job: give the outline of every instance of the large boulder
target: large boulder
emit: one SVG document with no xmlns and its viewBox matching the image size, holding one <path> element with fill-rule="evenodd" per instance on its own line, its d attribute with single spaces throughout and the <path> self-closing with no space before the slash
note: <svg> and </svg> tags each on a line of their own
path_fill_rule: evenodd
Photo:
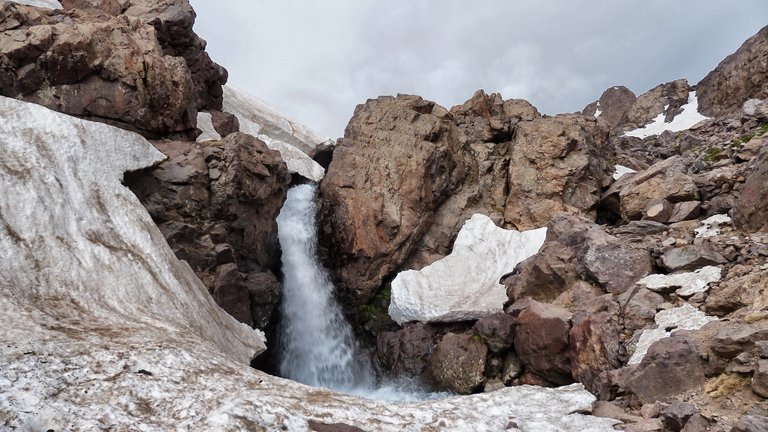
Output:
<svg viewBox="0 0 768 432">
<path fill-rule="evenodd" d="M 534 300 L 525 300 L 525 304 L 516 317 L 518 324 L 515 331 L 514 346 L 520 360 L 527 370 L 534 373 L 549 382 L 556 385 L 563 385 L 573 382 L 568 348 L 572 314 L 566 309 L 546 303 L 540 303 Z"/>
<path fill-rule="evenodd" d="M 428 324 L 422 323 L 405 324 L 400 330 L 380 332 L 377 336 L 374 364 L 378 370 L 382 371 L 389 375 L 397 377 L 408 377 L 425 379 L 430 374 L 426 373 L 430 355 L 436 347 L 438 333 L 437 329 Z"/>
<path fill-rule="evenodd" d="M 215 104 L 207 95 L 220 91 L 220 85 L 226 78 L 226 72 L 209 61 L 198 66 L 203 71 L 215 71 L 216 79 L 201 79 L 204 84 L 192 73 L 185 57 L 175 50 L 166 48 L 182 34 L 194 39 L 191 29 L 194 14 L 186 1 L 182 6 L 168 4 L 138 7 L 128 3 L 114 15 L 107 2 L 92 11 L 86 10 L 76 13 L 47 12 L 7 2 L 0 3 L 0 15 L 5 17 L 0 40 L 0 94 L 34 102 L 65 113 L 115 124 L 151 136 L 174 134 L 194 135 L 198 107 Z M 197 58 L 207 58 L 202 40 L 197 41 Z M 148 20 L 166 30 L 160 33 Z M 156 13 L 142 15 L 150 9 Z"/>
<path fill-rule="evenodd" d="M 339 141 L 326 175 L 320 187 L 320 219 L 321 243 L 334 252 L 330 261 L 331 272 L 342 298 L 352 303 L 368 301 L 387 277 L 399 269 L 417 242 L 430 226 L 433 212 L 460 186 L 464 173 L 456 129 L 447 110 L 417 96 L 400 95 L 396 97 L 380 97 L 357 107 L 343 138 Z"/>
<path fill-rule="evenodd" d="M 631 90 L 623 86 L 614 86 L 604 91 L 598 100 L 586 106 L 582 112 L 585 115 L 591 115 L 607 123 L 610 128 L 614 128 L 620 125 L 638 98 Z"/>
<path fill-rule="evenodd" d="M 712 71 L 696 85 L 701 112 L 710 116 L 719 116 L 738 113 L 746 101 L 752 98 L 768 99 L 768 27 L 764 27 L 756 34 L 743 43 L 737 51 L 727 57 Z"/>
<path fill-rule="evenodd" d="M 510 153 L 508 188 L 504 220 L 520 230 L 542 227 L 558 212 L 594 214 L 604 186 L 609 178 L 609 169 L 605 159 L 607 131 L 598 125 L 595 119 L 579 115 L 561 115 L 519 123 Z"/>
<path fill-rule="evenodd" d="M 768 188 L 765 187 L 768 182 L 768 146 L 764 146 L 747 177 L 732 213 L 734 225 L 740 229 L 751 232 L 768 230 Z"/>
<path fill-rule="evenodd" d="M 647 124 L 652 122 L 659 114 L 664 114 L 664 120 L 669 123 L 675 116 L 681 112 L 681 107 L 688 102 L 690 87 L 686 79 L 680 79 L 667 83 L 661 84 L 646 92 L 640 95 L 626 114 L 622 126 L 626 129 L 634 129 L 642 127 Z"/>
<path fill-rule="evenodd" d="M 223 141 L 191 142 L 162 141 L 155 144 L 168 158 L 152 169 L 127 175 L 126 181 L 148 210 L 178 257 L 187 260 L 223 308 L 243 322 L 264 329 L 279 298 L 279 284 L 274 275 L 279 269 L 280 250 L 278 245 L 276 217 L 284 201 L 291 178 L 279 153 L 268 149 L 263 142 L 248 134 L 229 134 Z"/>
<path fill-rule="evenodd" d="M 480 387 L 485 380 L 484 373 L 488 349 L 479 337 L 468 334 L 447 333 L 439 342 L 430 357 L 429 364 L 430 370 L 436 384 L 442 388 L 461 394 L 469 394 Z"/>
</svg>

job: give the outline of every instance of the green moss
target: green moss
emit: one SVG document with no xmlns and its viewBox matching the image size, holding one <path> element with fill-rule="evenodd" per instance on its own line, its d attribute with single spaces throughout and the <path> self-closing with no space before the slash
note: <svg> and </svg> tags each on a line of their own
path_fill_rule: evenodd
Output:
<svg viewBox="0 0 768 432">
<path fill-rule="evenodd" d="M 704 152 L 703 156 L 703 160 L 707 162 L 713 162 L 717 157 L 719 155 L 722 153 L 722 149 L 718 147 L 708 147 Z"/>
</svg>

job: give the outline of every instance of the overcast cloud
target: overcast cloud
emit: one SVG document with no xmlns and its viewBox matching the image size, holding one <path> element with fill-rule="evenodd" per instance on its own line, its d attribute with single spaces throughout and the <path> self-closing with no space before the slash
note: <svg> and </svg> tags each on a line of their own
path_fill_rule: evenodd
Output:
<svg viewBox="0 0 768 432">
<path fill-rule="evenodd" d="M 501 93 L 504 98 L 526 98 L 546 115 L 580 110 L 612 85 L 625 85 L 638 94 L 664 82 L 686 77 L 693 85 L 768 22 L 767 0 L 622 0 L 549 1 L 483 0 L 423 0 L 405 1 L 341 0 L 191 0 L 198 14 L 195 30 L 207 41 L 210 56 L 229 70 L 229 82 L 265 100 L 289 116 L 333 138 L 340 137 L 356 105 L 370 98 L 385 94 L 414 93 L 449 107 L 466 101 L 478 89 Z"/>
</svg>

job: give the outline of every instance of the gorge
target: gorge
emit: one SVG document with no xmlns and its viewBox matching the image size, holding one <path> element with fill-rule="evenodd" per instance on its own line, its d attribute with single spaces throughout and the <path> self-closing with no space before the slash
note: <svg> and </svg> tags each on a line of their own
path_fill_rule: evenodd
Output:
<svg viewBox="0 0 768 432">
<path fill-rule="evenodd" d="M 265 102 L 226 84 L 226 70 L 212 61 L 193 29 L 195 14 L 187 0 L 88 0 L 0 2 L 0 328 L 0 430 L 26 430 L 553 431 L 761 431 L 768 425 L 768 193 L 768 26 L 751 38 L 699 83 L 672 80 L 637 96 L 625 87 L 612 87 L 578 113 L 543 115 L 529 102 L 479 90 L 467 102 L 449 109 L 415 95 L 381 96 L 358 105 L 342 138 L 335 142 L 277 112 Z"/>
</svg>

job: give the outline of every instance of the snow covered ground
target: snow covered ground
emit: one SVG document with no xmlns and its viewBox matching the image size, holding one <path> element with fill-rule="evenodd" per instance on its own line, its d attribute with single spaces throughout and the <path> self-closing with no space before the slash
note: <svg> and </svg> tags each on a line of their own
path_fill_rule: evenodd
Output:
<svg viewBox="0 0 768 432">
<path fill-rule="evenodd" d="M 625 135 L 642 138 L 660 134 L 665 131 L 670 131 L 675 132 L 689 129 L 698 123 L 709 118 L 702 115 L 698 112 L 698 102 L 695 91 L 689 93 L 688 103 L 682 106 L 682 112 L 676 116 L 669 123 L 665 122 L 666 111 L 668 106 L 650 123 L 641 128 L 626 132 Z"/>
<path fill-rule="evenodd" d="M 26 5 L 49 9 L 61 9 L 62 7 L 60 3 L 56 0 L 8 0 L 8 1 Z"/>
<path fill-rule="evenodd" d="M 289 119 L 271 107 L 264 101 L 236 88 L 229 86 L 224 86 L 223 110 L 236 116 L 239 120 L 241 132 L 255 136 L 265 142 L 269 148 L 280 152 L 290 171 L 298 174 L 310 180 L 318 182 L 323 178 L 325 170 L 311 158 L 322 148 L 332 145 L 332 141 L 303 125 Z"/>
<path fill-rule="evenodd" d="M 349 424 L 371 431 L 500 431 L 513 421 L 512 431 L 611 431 L 614 421 L 575 413 L 589 408 L 594 398 L 579 385 L 553 389 L 524 386 L 507 388 L 491 393 L 406 404 L 392 404 L 342 395 L 267 375 L 247 366 L 252 356 L 264 348 L 263 336 L 222 312 L 187 265 L 177 260 L 138 199 L 121 183 L 123 172 L 143 168 L 164 158 L 141 136 L 102 124 L 80 120 L 12 99 L 0 97 L 0 297 L 0 430 L 39 431 L 129 430 L 142 431 L 173 430 L 309 430 L 308 421 Z"/>
<path fill-rule="evenodd" d="M 401 323 L 412 321 L 435 322 L 460 321 L 476 319 L 501 311 L 507 299 L 506 288 L 498 282 L 500 277 L 513 270 L 516 264 L 538 252 L 546 237 L 546 228 L 520 232 L 497 227 L 489 217 L 476 213 L 464 224 L 455 241 L 451 254 L 418 271 L 410 270 L 400 272 L 392 282 L 392 294 L 389 314 L 394 321 Z"/>
</svg>

